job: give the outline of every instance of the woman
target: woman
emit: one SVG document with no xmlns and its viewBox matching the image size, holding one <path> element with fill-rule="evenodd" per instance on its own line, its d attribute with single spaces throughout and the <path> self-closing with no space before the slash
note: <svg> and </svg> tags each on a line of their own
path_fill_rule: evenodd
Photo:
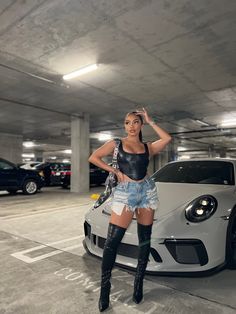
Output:
<svg viewBox="0 0 236 314">
<path fill-rule="evenodd" d="M 141 111 L 131 112 L 126 115 L 124 124 L 127 137 L 121 139 L 117 159 L 119 169 L 115 169 L 105 163 L 102 158 L 113 153 L 116 144 L 114 140 L 110 140 L 98 149 L 90 156 L 89 161 L 99 167 L 113 173 L 117 176 L 119 182 L 114 193 L 112 205 L 112 211 L 109 225 L 107 238 L 104 247 L 102 265 L 101 292 L 99 302 L 100 313 L 109 307 L 110 284 L 111 273 L 116 257 L 117 249 L 124 235 L 126 230 L 130 224 L 135 213 L 137 220 L 137 228 L 139 243 L 139 252 L 137 268 L 134 283 L 133 301 L 138 304 L 143 299 L 143 281 L 150 250 L 150 245 L 151 233 L 155 209 L 157 209 L 157 192 L 155 184 L 147 175 L 147 169 L 150 157 L 159 153 L 171 141 L 171 136 L 157 125 L 149 116 L 144 107 Z M 142 142 L 142 134 L 143 120 L 150 125 L 161 139 L 147 144 Z"/>
</svg>

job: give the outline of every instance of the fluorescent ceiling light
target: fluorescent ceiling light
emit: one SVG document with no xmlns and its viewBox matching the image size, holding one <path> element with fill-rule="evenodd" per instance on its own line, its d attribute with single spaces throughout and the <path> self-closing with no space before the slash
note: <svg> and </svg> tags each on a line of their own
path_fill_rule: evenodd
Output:
<svg viewBox="0 0 236 314">
<path fill-rule="evenodd" d="M 179 146 L 178 148 L 177 146 L 177 151 L 181 151 L 179 152 L 183 151 L 186 151 L 188 149 L 185 147 Z"/>
<path fill-rule="evenodd" d="M 64 153 L 68 154 L 72 154 L 72 150 L 71 149 L 67 149 L 63 151 Z"/>
<path fill-rule="evenodd" d="M 100 133 L 98 138 L 100 142 L 101 141 L 105 141 L 111 139 L 111 134 L 101 133 Z"/>
<path fill-rule="evenodd" d="M 48 157 L 53 160 L 57 159 L 57 157 L 55 156 L 51 156 L 53 157 Z"/>
<path fill-rule="evenodd" d="M 25 141 L 24 143 L 23 141 L 23 146 L 27 148 L 30 148 L 36 146 L 36 144 L 34 142 L 30 141 Z"/>
<path fill-rule="evenodd" d="M 68 163 L 71 162 L 67 159 L 63 159 L 62 162 L 64 163 Z"/>
<path fill-rule="evenodd" d="M 94 64 L 87 66 L 72 72 L 65 75 L 63 77 L 64 80 L 69 80 L 82 75 L 95 70 L 99 67 L 98 66 L 97 64 Z"/>
<path fill-rule="evenodd" d="M 35 154 L 33 153 L 24 153 L 23 152 L 22 157 L 27 158 L 34 158 L 35 156 Z"/>
<path fill-rule="evenodd" d="M 191 158 L 190 155 L 183 155 L 178 158 L 179 160 L 186 159 L 190 159 Z"/>
<path fill-rule="evenodd" d="M 201 120 L 197 119 L 195 121 L 200 124 L 204 126 L 211 126 L 209 124 Z"/>
<path fill-rule="evenodd" d="M 221 123 L 222 128 L 223 127 L 232 126 L 236 126 L 236 119 L 232 120 L 234 119 L 230 120 L 226 120 Z"/>
</svg>

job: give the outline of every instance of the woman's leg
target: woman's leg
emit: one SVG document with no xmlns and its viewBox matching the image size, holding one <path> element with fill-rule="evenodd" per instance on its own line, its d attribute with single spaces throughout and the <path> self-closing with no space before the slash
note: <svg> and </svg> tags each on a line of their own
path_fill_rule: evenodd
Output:
<svg viewBox="0 0 236 314">
<path fill-rule="evenodd" d="M 154 216 L 155 211 L 151 209 L 147 208 L 138 208 L 137 207 L 136 212 L 137 223 L 144 225 L 151 225 L 153 224 Z"/>
<path fill-rule="evenodd" d="M 121 215 L 116 214 L 113 210 L 111 214 L 110 223 L 127 229 L 131 222 L 134 214 L 132 211 L 128 210 L 127 209 L 125 206 L 121 214 Z"/>
<path fill-rule="evenodd" d="M 127 211 L 125 207 L 121 215 L 117 215 L 116 213 L 112 212 L 110 221 L 108 229 L 108 233 L 106 241 L 104 245 L 102 265 L 101 291 L 100 296 L 99 303 L 99 307 L 100 313 L 109 307 L 109 298 L 111 283 L 110 285 L 111 272 L 115 262 L 118 247 L 124 235 L 127 228 L 132 220 L 133 212 Z"/>
<path fill-rule="evenodd" d="M 138 304 L 143 298 L 143 281 L 150 251 L 151 243 L 151 237 L 152 227 L 154 215 L 154 211 L 152 209 L 140 208 L 136 210 L 137 224 L 137 228 L 139 243 L 139 250 L 138 261 L 135 278 L 134 285 L 133 301 Z"/>
</svg>

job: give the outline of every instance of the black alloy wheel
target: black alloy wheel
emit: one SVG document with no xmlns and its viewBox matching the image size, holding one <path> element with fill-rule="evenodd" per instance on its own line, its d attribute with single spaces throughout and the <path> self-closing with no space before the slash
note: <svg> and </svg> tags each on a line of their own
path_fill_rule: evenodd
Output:
<svg viewBox="0 0 236 314">
<path fill-rule="evenodd" d="M 22 188 L 23 193 L 27 195 L 32 195 L 36 193 L 38 189 L 38 187 L 36 181 L 33 179 L 29 179 L 25 181 Z"/>
</svg>

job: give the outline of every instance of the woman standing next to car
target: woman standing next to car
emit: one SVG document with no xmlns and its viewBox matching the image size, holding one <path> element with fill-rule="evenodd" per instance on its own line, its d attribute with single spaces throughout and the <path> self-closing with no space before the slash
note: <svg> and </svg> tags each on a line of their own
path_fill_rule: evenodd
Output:
<svg viewBox="0 0 236 314">
<path fill-rule="evenodd" d="M 118 247 L 132 219 L 135 212 L 137 220 L 137 228 L 139 243 L 139 250 L 138 261 L 134 283 L 133 301 L 138 304 L 143 299 L 143 280 L 149 257 L 152 226 L 154 217 L 154 212 L 157 208 L 158 198 L 155 184 L 147 175 L 147 169 L 150 157 L 159 153 L 171 141 L 171 136 L 157 125 L 149 116 L 146 110 L 141 110 L 128 113 L 125 118 L 124 125 L 127 136 L 121 139 L 120 141 L 117 159 L 119 169 L 114 169 L 103 161 L 102 158 L 113 153 L 116 145 L 114 140 L 109 141 L 99 148 L 90 156 L 89 161 L 97 166 L 115 174 L 119 182 L 115 190 L 112 203 L 112 211 L 109 225 L 107 238 L 104 247 L 102 265 L 101 288 L 99 303 L 100 313 L 109 307 L 110 284 L 111 273 L 116 257 Z M 150 143 L 142 143 L 142 133 L 143 121 L 150 125 L 159 137 L 160 139 Z"/>
</svg>

